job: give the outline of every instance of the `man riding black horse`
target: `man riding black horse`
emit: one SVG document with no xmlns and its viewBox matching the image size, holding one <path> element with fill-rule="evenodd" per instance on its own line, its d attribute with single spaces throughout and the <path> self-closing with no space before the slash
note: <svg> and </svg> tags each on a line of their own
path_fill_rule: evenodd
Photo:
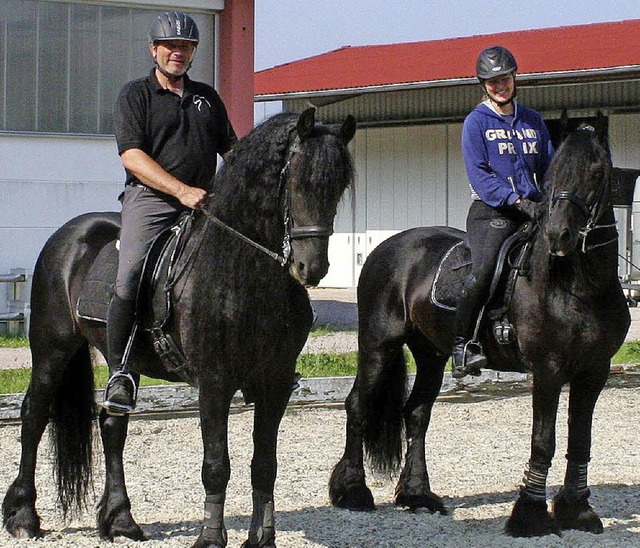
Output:
<svg viewBox="0 0 640 548">
<path fill-rule="evenodd" d="M 199 30 L 190 15 L 172 12 L 161 15 L 152 23 L 149 33 L 149 48 L 156 66 L 148 76 L 126 84 L 118 97 L 115 110 L 115 130 L 119 153 L 126 172 L 126 186 L 122 197 L 122 226 L 120 236 L 119 263 L 114 295 L 110 303 L 107 322 L 108 354 L 107 359 L 111 375 L 105 393 L 104 408 L 113 415 L 128 413 L 135 408 L 138 377 L 128 371 L 126 347 L 134 329 L 137 290 L 146 253 L 156 236 L 174 224 L 182 212 L 202 207 L 216 170 L 216 154 L 226 154 L 237 140 L 222 101 L 216 91 L 206 84 L 190 80 L 186 74 L 191 65 L 199 39 Z"/>
</svg>

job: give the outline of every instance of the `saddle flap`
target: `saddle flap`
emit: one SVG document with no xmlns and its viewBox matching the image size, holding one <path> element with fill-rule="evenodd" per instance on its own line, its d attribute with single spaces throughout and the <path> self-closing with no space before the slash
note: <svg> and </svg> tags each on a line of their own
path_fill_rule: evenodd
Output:
<svg viewBox="0 0 640 548">
<path fill-rule="evenodd" d="M 101 250 L 91 266 L 83 283 L 80 295 L 75 309 L 79 317 L 93 321 L 106 322 L 108 306 L 112 294 L 118 266 L 118 250 L 115 240 L 106 244 Z"/>
</svg>

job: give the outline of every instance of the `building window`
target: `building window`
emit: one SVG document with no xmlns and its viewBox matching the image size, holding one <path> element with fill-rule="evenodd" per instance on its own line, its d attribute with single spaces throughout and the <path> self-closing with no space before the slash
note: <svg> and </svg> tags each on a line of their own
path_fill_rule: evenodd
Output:
<svg viewBox="0 0 640 548">
<path fill-rule="evenodd" d="M 148 28 L 153 18 L 165 10 L 108 6 L 100 4 L 27 0 L 1 0 L 0 5 L 0 130 L 9 131 L 84 134 L 113 134 L 113 107 L 120 88 L 129 80 L 145 76 L 153 66 L 147 43 Z M 190 13 L 198 24 L 201 41 L 189 76 L 213 85 L 213 70 L 214 18 L 212 14 Z"/>
</svg>

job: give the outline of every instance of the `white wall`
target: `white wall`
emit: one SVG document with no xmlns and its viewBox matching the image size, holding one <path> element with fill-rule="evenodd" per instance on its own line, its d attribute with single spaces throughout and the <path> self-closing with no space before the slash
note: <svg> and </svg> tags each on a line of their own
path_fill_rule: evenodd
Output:
<svg viewBox="0 0 640 548">
<path fill-rule="evenodd" d="M 329 251 L 331 267 L 321 285 L 325 287 L 348 287 L 356 285 L 364 260 L 378 244 L 399 231 L 418 226 L 444 225 L 464 228 L 470 195 L 460 149 L 461 123 L 383 128 L 366 128 L 358 130 L 351 148 L 356 168 L 355 206 L 351 195 L 344 197 L 335 224 L 335 233 L 330 242 Z"/>
<path fill-rule="evenodd" d="M 120 205 L 117 198 L 124 185 L 124 172 L 117 154 L 114 138 L 85 136 L 81 137 L 0 134 L 0 234 L 0 273 L 7 273 L 14 268 L 25 268 L 31 272 L 41 248 L 49 236 L 64 223 L 79 214 L 91 211 L 119 211 Z M 4 291 L 0 287 L 0 310 L 6 309 L 3 300 Z"/>
</svg>

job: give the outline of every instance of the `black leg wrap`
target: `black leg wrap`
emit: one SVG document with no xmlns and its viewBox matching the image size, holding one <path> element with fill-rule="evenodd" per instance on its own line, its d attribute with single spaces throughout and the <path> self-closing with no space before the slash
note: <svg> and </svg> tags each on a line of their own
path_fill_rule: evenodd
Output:
<svg viewBox="0 0 640 548">
<path fill-rule="evenodd" d="M 576 463 L 569 460 L 566 471 L 564 485 L 552 501 L 553 514 L 562 529 L 573 529 L 598 534 L 603 532 L 603 525 L 601 520 L 589 503 L 590 490 L 587 485 L 588 463 Z"/>
<path fill-rule="evenodd" d="M 275 537 L 275 521 L 273 495 L 254 489 L 253 492 L 253 516 L 248 538 L 248 546 L 270 546 L 274 545 Z"/>
<path fill-rule="evenodd" d="M 546 484 L 548 472 L 548 468 L 537 466 L 530 463 L 527 469 L 525 470 L 523 480 L 523 485 L 521 488 L 521 494 L 532 499 L 546 501 Z"/>
<path fill-rule="evenodd" d="M 226 528 L 224 524 L 224 503 L 225 499 L 224 495 L 211 495 L 206 497 L 204 507 L 203 529 L 200 536 L 205 539 L 213 541 L 223 546 L 227 545 L 228 540 Z"/>
</svg>

